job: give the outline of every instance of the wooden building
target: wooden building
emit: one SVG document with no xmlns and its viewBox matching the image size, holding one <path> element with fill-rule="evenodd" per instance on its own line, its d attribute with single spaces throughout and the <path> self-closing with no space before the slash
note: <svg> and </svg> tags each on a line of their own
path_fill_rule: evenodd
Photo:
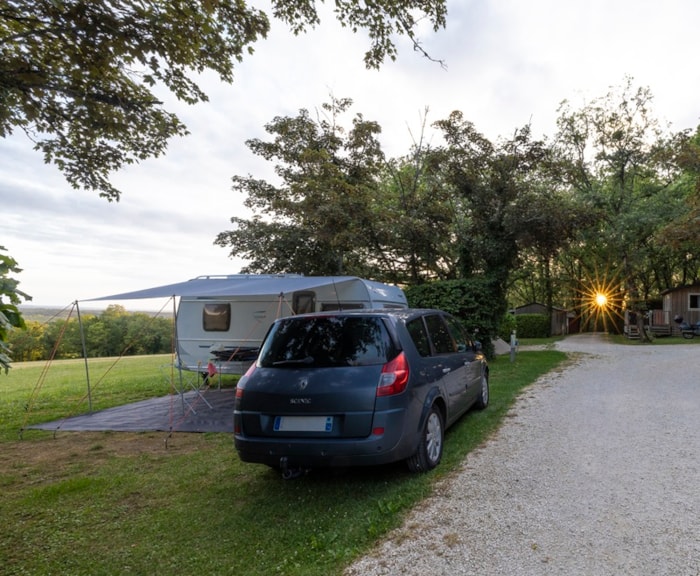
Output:
<svg viewBox="0 0 700 576">
<path fill-rule="evenodd" d="M 667 290 L 662 293 L 663 301 L 663 312 L 668 314 L 668 318 L 664 318 L 664 320 L 670 322 L 675 330 L 679 332 L 678 325 L 681 319 L 692 325 L 700 321 L 700 283 L 696 283 L 691 285 L 679 287 L 674 289 Z"/>
<path fill-rule="evenodd" d="M 662 309 L 650 310 L 646 322 L 651 333 L 658 336 L 669 335 L 679 336 L 681 334 L 679 326 L 680 322 L 684 321 L 691 325 L 700 322 L 700 282 L 691 285 L 683 286 L 667 290 L 661 293 L 662 299 Z M 625 314 L 625 334 L 631 338 L 639 337 L 636 326 L 636 320 L 629 312 Z"/>
<path fill-rule="evenodd" d="M 558 307 L 553 307 L 551 316 L 550 333 L 552 336 L 557 335 L 564 335 L 569 333 L 569 323 L 573 315 L 566 310 Z M 529 304 L 518 307 L 513 310 L 514 315 L 525 314 L 538 314 L 548 316 L 549 314 L 546 305 L 534 302 Z"/>
</svg>

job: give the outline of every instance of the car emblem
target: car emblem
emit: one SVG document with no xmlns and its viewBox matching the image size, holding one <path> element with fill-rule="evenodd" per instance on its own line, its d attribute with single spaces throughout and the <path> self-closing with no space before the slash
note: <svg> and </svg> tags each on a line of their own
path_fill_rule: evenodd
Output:
<svg viewBox="0 0 700 576">
<path fill-rule="evenodd" d="M 302 378 L 297 382 L 296 387 L 298 390 L 302 391 L 306 389 L 308 385 L 308 378 Z"/>
</svg>

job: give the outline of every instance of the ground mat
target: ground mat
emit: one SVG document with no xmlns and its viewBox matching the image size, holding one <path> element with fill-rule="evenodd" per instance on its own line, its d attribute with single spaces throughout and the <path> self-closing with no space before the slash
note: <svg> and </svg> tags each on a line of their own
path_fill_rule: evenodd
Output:
<svg viewBox="0 0 700 576">
<path fill-rule="evenodd" d="M 233 411 L 235 396 L 235 389 L 196 391 L 151 399 L 122 406 L 71 417 L 46 423 L 26 426 L 30 429 L 78 431 L 126 431 L 130 432 L 153 431 L 196 432 L 233 432 Z"/>
</svg>

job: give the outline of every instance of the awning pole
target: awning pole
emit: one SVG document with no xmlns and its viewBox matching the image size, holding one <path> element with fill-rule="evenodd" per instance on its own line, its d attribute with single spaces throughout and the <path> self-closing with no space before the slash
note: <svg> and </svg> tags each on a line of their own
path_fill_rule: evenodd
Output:
<svg viewBox="0 0 700 576">
<path fill-rule="evenodd" d="M 87 388 L 87 395 L 88 399 L 89 413 L 92 413 L 91 386 L 90 383 L 89 370 L 88 359 L 86 345 L 86 341 L 82 322 L 79 307 L 78 302 L 76 299 L 75 304 L 79 326 L 84 361 L 85 365 Z"/>
<path fill-rule="evenodd" d="M 171 295 L 173 306 L 173 346 L 175 353 L 175 359 L 177 364 L 179 383 L 178 389 L 180 397 L 182 414 L 185 414 L 184 382 L 183 381 L 182 366 L 180 360 L 179 351 L 180 347 L 179 342 L 179 337 L 177 329 L 177 320 L 178 310 L 176 302 L 176 294 Z"/>
</svg>

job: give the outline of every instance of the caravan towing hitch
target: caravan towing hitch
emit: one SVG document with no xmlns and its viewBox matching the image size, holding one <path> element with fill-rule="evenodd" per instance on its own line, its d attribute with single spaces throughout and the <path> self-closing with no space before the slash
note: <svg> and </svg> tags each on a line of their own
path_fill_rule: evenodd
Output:
<svg viewBox="0 0 700 576">
<path fill-rule="evenodd" d="M 308 472 L 308 470 L 300 467 L 289 467 L 288 461 L 288 457 L 280 457 L 280 468 L 282 472 L 282 479 L 287 480 L 295 479 L 300 477 Z"/>
</svg>

